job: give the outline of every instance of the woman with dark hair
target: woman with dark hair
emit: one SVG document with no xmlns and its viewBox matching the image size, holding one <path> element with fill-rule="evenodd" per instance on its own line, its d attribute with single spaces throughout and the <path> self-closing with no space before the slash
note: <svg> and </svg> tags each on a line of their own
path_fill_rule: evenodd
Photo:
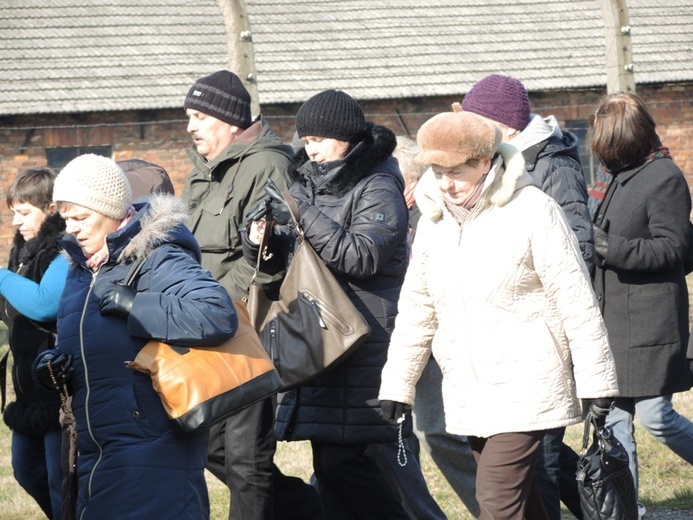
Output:
<svg viewBox="0 0 693 520">
<path fill-rule="evenodd" d="M 294 182 L 288 191 L 299 207 L 301 225 L 307 240 L 341 283 L 345 291 L 370 325 L 373 334 L 353 354 L 328 372 L 305 385 L 280 396 L 275 431 L 279 440 L 310 440 L 313 452 L 313 465 L 326 517 L 332 519 L 378 518 L 383 519 L 410 518 L 393 487 L 374 459 L 373 444 L 397 442 L 398 428 L 384 421 L 377 399 L 381 374 L 397 309 L 397 301 L 407 265 L 408 212 L 403 196 L 404 182 L 392 153 L 396 145 L 396 137 L 390 129 L 367 122 L 358 102 L 342 91 L 326 90 L 308 99 L 296 115 L 296 130 L 304 146 L 297 154 L 289 170 Z M 271 273 L 288 265 L 297 241 L 290 225 L 285 203 L 276 199 L 273 203 L 274 231 L 263 254 L 262 270 Z M 254 266 L 264 220 L 250 225 L 250 233 L 244 238 L 245 256 Z M 406 420 L 404 434 L 411 433 L 411 420 Z"/>
<path fill-rule="evenodd" d="M 0 318 L 8 326 L 10 350 L 13 358 L 12 379 L 16 399 L 8 405 L 3 414 L 4 421 L 12 431 L 12 464 L 16 480 L 38 504 L 48 518 L 59 519 L 61 514 L 61 431 L 59 421 L 60 396 L 42 390 L 32 376 L 32 364 L 37 355 L 54 346 L 58 303 L 65 284 L 68 262 L 60 253 L 59 239 L 63 236 L 65 225 L 52 200 L 52 193 L 56 173 L 47 167 L 34 167 L 19 173 L 8 191 L 6 198 L 8 207 L 14 214 L 13 221 L 16 231 L 7 269 L 0 269 Z"/>
<path fill-rule="evenodd" d="M 689 305 L 683 262 L 689 243 L 690 192 L 684 176 L 660 141 L 653 118 L 643 100 L 631 93 L 618 93 L 606 97 L 599 105 L 590 122 L 590 147 L 604 168 L 600 181 L 591 192 L 597 261 L 594 285 L 608 331 L 609 341 L 615 359 L 620 395 L 606 420 L 629 452 L 630 464 L 637 490 L 638 470 L 633 420 L 636 413 L 645 429 L 689 463 L 693 463 L 693 424 L 672 409 L 672 393 L 690 390 L 692 382 L 686 355 L 689 327 L 688 311 Z"/>
</svg>

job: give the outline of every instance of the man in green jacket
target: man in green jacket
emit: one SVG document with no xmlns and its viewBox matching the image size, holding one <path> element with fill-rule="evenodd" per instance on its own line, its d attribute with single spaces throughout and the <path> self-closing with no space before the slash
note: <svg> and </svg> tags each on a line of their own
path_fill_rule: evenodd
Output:
<svg viewBox="0 0 693 520">
<path fill-rule="evenodd" d="M 183 196 L 190 214 L 188 224 L 202 250 L 202 264 L 227 290 L 233 299 L 240 299 L 247 295 L 254 269 L 243 257 L 239 228 L 243 225 L 246 213 L 265 197 L 264 186 L 270 177 L 282 190 L 288 188 L 287 168 L 293 155 L 291 147 L 285 145 L 260 116 L 253 122 L 250 111 L 251 102 L 249 93 L 236 75 L 224 69 L 196 81 L 185 98 L 184 107 L 189 118 L 187 130 L 195 143 L 188 153 L 194 168 L 184 187 Z M 276 444 L 273 433 L 274 406 L 270 398 L 240 412 L 210 428 L 208 469 L 231 489 L 230 520 L 269 520 L 273 518 L 272 489 L 273 458 Z M 269 277 L 260 274 L 257 281 L 269 292 L 277 289 L 282 276 Z"/>
</svg>

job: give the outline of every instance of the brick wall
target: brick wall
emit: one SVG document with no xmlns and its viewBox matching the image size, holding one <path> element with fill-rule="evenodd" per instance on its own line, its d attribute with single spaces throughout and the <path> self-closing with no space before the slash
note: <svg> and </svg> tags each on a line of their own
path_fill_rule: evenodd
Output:
<svg viewBox="0 0 693 520">
<path fill-rule="evenodd" d="M 46 164 L 46 148 L 60 146 L 111 146 L 115 161 L 136 157 L 159 164 L 171 174 L 178 196 L 190 170 L 186 149 L 191 145 L 186 130 L 186 119 L 182 110 L 163 110 L 158 111 L 131 111 L 69 115 L 52 115 L 18 116 L 0 119 L 0 196 L 2 200 L 18 171 L 31 166 Z M 638 86 L 638 92 L 651 108 L 663 143 L 669 147 L 675 160 L 693 187 L 693 84 L 657 86 Z M 436 113 L 448 110 L 454 101 L 461 101 L 461 97 L 450 96 L 361 102 L 368 120 L 390 127 L 395 133 L 414 137 L 421 124 Z M 597 91 L 562 91 L 530 94 L 532 112 L 544 115 L 554 114 L 562 125 L 568 120 L 586 120 L 597 104 L 602 93 Z M 263 106 L 265 118 L 286 143 L 292 140 L 294 117 L 300 104 Z M 0 202 L 0 265 L 6 265 L 12 236 L 11 215 L 5 204 Z"/>
</svg>

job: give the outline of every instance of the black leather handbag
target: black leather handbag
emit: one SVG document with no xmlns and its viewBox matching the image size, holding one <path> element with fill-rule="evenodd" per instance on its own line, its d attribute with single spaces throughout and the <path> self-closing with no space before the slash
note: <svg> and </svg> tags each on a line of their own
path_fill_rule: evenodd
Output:
<svg viewBox="0 0 693 520">
<path fill-rule="evenodd" d="M 581 506 L 585 518 L 591 520 L 638 520 L 637 499 L 633 480 L 629 467 L 629 460 L 625 449 L 609 427 L 599 428 L 593 416 L 589 413 L 585 421 L 582 453 L 578 462 L 578 469 L 576 475 Z M 592 444 L 588 447 L 591 429 L 593 429 Z"/>
</svg>

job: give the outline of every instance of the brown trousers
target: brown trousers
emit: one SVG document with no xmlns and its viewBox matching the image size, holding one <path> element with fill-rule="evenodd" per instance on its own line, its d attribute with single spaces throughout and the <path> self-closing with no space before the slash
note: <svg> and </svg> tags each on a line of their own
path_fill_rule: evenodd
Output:
<svg viewBox="0 0 693 520">
<path fill-rule="evenodd" d="M 532 432 L 506 433 L 495 435 L 488 438 L 467 437 L 478 465 L 476 481 L 476 495 L 480 508 L 479 520 L 548 520 L 539 487 L 534 475 L 535 464 L 540 444 L 545 432 L 540 430 Z"/>
</svg>

